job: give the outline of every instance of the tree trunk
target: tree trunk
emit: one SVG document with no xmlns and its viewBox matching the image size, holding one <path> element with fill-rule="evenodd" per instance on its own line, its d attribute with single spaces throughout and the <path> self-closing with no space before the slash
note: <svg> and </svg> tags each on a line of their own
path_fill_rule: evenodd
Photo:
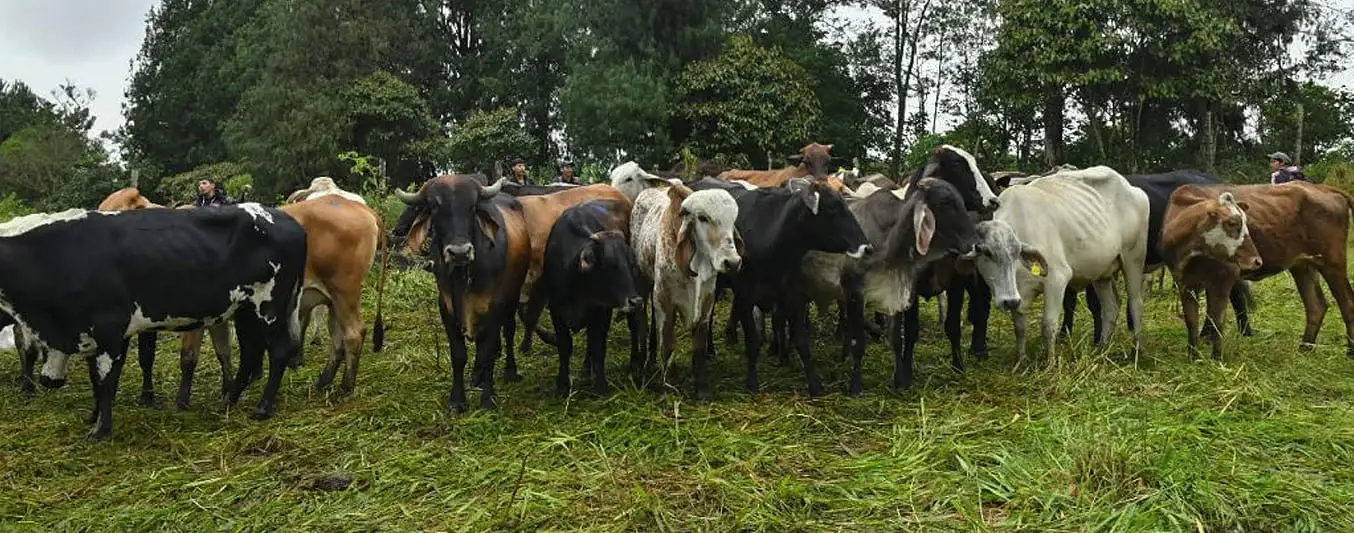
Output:
<svg viewBox="0 0 1354 533">
<path fill-rule="evenodd" d="M 1203 149 L 1204 153 L 1204 167 L 1206 172 L 1211 173 L 1215 173 L 1216 149 L 1216 125 L 1213 111 L 1210 104 L 1209 110 L 1205 112 L 1204 127 Z"/>
<path fill-rule="evenodd" d="M 1051 168 L 1063 162 L 1063 128 L 1065 105 L 1062 86 L 1050 86 L 1046 88 L 1043 115 L 1044 141 L 1045 150 L 1044 157 L 1046 167 Z"/>
<path fill-rule="evenodd" d="M 941 103 L 940 95 L 942 94 L 943 86 L 943 72 L 945 60 L 944 49 L 944 42 L 942 38 L 938 45 L 938 60 L 936 72 L 936 82 L 934 108 L 931 123 L 929 130 L 932 135 L 936 134 L 938 120 L 939 110 Z"/>
<path fill-rule="evenodd" d="M 1293 165 L 1301 165 L 1303 142 L 1303 130 L 1305 115 L 1305 111 L 1303 103 L 1299 101 L 1296 106 L 1296 139 L 1293 157 Z"/>
<path fill-rule="evenodd" d="M 1089 102 L 1083 102 L 1084 111 L 1087 116 L 1091 137 L 1095 147 L 1098 159 L 1097 163 L 1106 164 L 1106 142 L 1104 136 L 1104 128 L 1103 121 L 1097 109 Z"/>
<path fill-rule="evenodd" d="M 898 0 L 895 6 L 896 10 L 894 14 L 894 32 L 893 83 L 897 99 L 896 109 L 897 117 L 892 139 L 892 174 L 896 176 L 901 175 L 901 170 L 903 159 L 903 138 L 907 93 L 903 78 L 904 35 L 907 30 L 907 24 L 908 0 Z"/>
</svg>

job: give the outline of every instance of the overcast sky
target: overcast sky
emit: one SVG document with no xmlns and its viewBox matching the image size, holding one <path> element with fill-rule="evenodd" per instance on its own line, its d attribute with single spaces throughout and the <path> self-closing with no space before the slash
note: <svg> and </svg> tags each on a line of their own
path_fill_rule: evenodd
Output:
<svg viewBox="0 0 1354 533">
<path fill-rule="evenodd" d="M 0 0 L 0 79 L 22 81 L 44 97 L 66 80 L 97 92 L 92 106 L 96 121 L 93 133 L 115 129 L 122 124 L 121 106 L 130 70 L 130 63 L 137 53 L 144 34 L 145 19 L 149 11 L 160 0 Z M 1328 81 L 1334 85 L 1354 86 L 1354 68 Z M 847 10 L 853 20 L 868 17 L 862 10 L 852 8 Z M 1354 0 L 1332 0 L 1332 4 L 1354 9 Z"/>
</svg>

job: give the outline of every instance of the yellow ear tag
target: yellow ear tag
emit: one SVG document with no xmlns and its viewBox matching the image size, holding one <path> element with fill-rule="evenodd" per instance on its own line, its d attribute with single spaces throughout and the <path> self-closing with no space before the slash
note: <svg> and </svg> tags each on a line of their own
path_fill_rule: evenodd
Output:
<svg viewBox="0 0 1354 533">
<path fill-rule="evenodd" d="M 839 167 L 838 171 L 836 172 L 840 173 L 844 173 L 848 170 L 844 167 Z"/>
<path fill-rule="evenodd" d="M 1042 277 L 1044 274 L 1042 266 L 1038 263 L 1033 263 L 1030 269 L 1032 274 L 1038 277 Z"/>
</svg>

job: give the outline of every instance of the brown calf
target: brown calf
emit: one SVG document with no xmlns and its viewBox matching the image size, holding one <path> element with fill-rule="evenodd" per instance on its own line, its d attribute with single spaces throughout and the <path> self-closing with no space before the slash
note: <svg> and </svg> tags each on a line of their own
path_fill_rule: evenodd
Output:
<svg viewBox="0 0 1354 533">
<path fill-rule="evenodd" d="M 790 160 L 798 160 L 799 164 L 772 170 L 750 170 L 732 169 L 720 173 L 717 178 L 725 181 L 742 180 L 758 187 L 769 188 L 782 186 L 793 178 L 810 176 L 817 180 L 827 182 L 835 191 L 843 192 L 845 186 L 839 177 L 829 178 L 828 165 L 831 159 L 830 151 L 832 144 L 822 145 L 815 142 L 801 148 L 798 154 L 790 156 Z"/>
<path fill-rule="evenodd" d="M 1172 196 L 1164 217 L 1161 247 L 1163 255 L 1176 280 L 1188 337 L 1191 357 L 1197 357 L 1199 335 L 1197 290 L 1205 289 L 1207 301 L 1207 319 L 1204 335 L 1211 340 L 1213 358 L 1221 360 L 1223 317 L 1232 288 L 1241 278 L 1242 272 L 1254 271 L 1264 264 L 1249 234 L 1247 220 L 1248 202 L 1238 200 L 1233 192 L 1224 192 L 1215 195 L 1187 189 L 1182 195 L 1178 191 Z"/>
<path fill-rule="evenodd" d="M 1320 287 L 1319 277 L 1324 278 L 1339 307 L 1346 330 L 1345 339 L 1347 354 L 1354 356 L 1354 291 L 1347 276 L 1347 241 L 1354 197 L 1334 187 L 1318 184 L 1293 183 L 1280 186 L 1264 185 L 1229 186 L 1222 185 L 1202 186 L 1186 185 L 1172 193 L 1172 203 L 1189 203 L 1218 198 L 1222 191 L 1232 191 L 1239 205 L 1245 203 L 1246 228 L 1263 263 L 1258 270 L 1240 273 L 1241 279 L 1255 281 L 1286 271 L 1292 275 L 1306 311 L 1306 327 L 1302 339 L 1304 350 L 1314 344 L 1328 306 Z M 1163 248 L 1168 236 L 1167 227 L 1163 232 Z"/>
<path fill-rule="evenodd" d="M 98 210 L 103 211 L 124 211 L 149 208 L 162 208 L 163 206 L 150 202 L 146 197 L 142 196 L 136 187 L 127 187 L 112 193 L 99 204 Z"/>
</svg>

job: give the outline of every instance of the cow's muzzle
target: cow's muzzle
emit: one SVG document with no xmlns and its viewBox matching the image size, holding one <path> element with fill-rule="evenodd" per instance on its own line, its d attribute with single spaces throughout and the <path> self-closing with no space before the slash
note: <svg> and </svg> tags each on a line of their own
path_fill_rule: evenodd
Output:
<svg viewBox="0 0 1354 533">
<path fill-rule="evenodd" d="M 718 269 L 720 273 L 727 274 L 737 273 L 741 268 L 742 262 L 742 258 L 734 258 L 730 259 L 725 259 L 721 261 Z"/>
<path fill-rule="evenodd" d="M 1254 258 L 1240 265 L 1243 271 L 1250 271 L 1259 270 L 1263 265 L 1263 260 L 1259 257 L 1254 257 Z"/>
<path fill-rule="evenodd" d="M 462 266 L 467 265 L 474 261 L 475 257 L 475 252 L 473 244 L 468 243 L 445 245 L 442 251 L 444 263 L 454 266 Z"/>
</svg>

